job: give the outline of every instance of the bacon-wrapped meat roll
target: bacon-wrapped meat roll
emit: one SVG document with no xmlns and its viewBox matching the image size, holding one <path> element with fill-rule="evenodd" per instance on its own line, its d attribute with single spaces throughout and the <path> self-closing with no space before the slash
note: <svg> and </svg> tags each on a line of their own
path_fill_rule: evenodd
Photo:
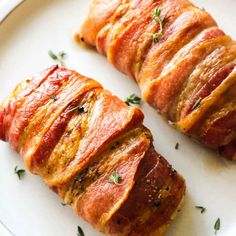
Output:
<svg viewBox="0 0 236 236">
<path fill-rule="evenodd" d="M 20 83 L 0 108 L 0 138 L 10 143 L 14 150 L 21 154 L 28 169 L 33 173 L 41 176 L 47 185 L 61 197 L 65 203 L 71 206 L 76 213 L 100 231 L 108 235 L 163 235 L 180 206 L 185 192 L 185 183 L 182 177 L 172 168 L 170 164 L 153 149 L 152 136 L 149 130 L 143 126 L 143 113 L 137 108 L 128 106 L 118 98 L 102 88 L 98 82 L 83 76 L 74 71 L 54 66 L 35 77 Z"/>
<path fill-rule="evenodd" d="M 223 157 L 231 160 L 236 158 L 236 70 L 235 66 L 236 56 L 236 42 L 219 29 L 213 18 L 203 9 L 199 9 L 187 0 L 148 0 L 144 1 L 138 0 L 94 0 L 89 15 L 80 32 L 76 37 L 97 48 L 100 53 L 106 55 L 109 61 L 118 69 L 136 80 L 141 89 L 143 98 L 179 129 L 207 146 L 218 150 Z"/>
</svg>

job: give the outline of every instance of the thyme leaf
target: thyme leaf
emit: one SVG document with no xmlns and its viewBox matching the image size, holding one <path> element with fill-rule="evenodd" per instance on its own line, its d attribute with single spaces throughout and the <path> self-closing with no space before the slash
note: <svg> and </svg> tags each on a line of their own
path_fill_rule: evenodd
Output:
<svg viewBox="0 0 236 236">
<path fill-rule="evenodd" d="M 200 210 L 201 214 L 203 214 L 206 210 L 206 208 L 202 206 L 195 206 L 195 208 Z"/>
<path fill-rule="evenodd" d="M 79 225 L 77 228 L 77 236 L 85 236 L 85 235 L 81 227 Z"/>
<path fill-rule="evenodd" d="M 192 110 L 194 110 L 198 108 L 200 106 L 203 99 L 201 98 L 199 98 L 195 103 L 192 108 Z"/>
<path fill-rule="evenodd" d="M 214 225 L 215 235 L 217 234 L 217 231 L 219 231 L 221 226 L 221 223 L 220 218 L 218 218 L 215 223 Z"/>
<path fill-rule="evenodd" d="M 126 98 L 125 102 L 128 106 L 133 105 L 140 105 L 141 101 L 141 98 L 134 94 L 133 93 L 130 97 Z"/>
<path fill-rule="evenodd" d="M 25 170 L 23 169 L 18 169 L 18 166 L 16 166 L 14 170 L 14 173 L 18 176 L 19 180 L 22 179 L 23 175 L 25 174 Z"/>
<path fill-rule="evenodd" d="M 122 182 L 122 178 L 119 174 L 118 169 L 115 169 L 114 171 L 114 175 L 110 176 L 109 181 L 108 179 L 108 183 L 112 183 L 118 185 Z"/>
</svg>

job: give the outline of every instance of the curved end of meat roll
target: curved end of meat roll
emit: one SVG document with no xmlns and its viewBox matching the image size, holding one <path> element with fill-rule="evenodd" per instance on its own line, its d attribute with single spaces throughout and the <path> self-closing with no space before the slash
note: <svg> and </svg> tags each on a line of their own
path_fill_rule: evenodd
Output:
<svg viewBox="0 0 236 236">
<path fill-rule="evenodd" d="M 95 46 L 96 39 L 97 35 L 101 28 L 105 26 L 112 16 L 112 15 L 116 9 L 120 4 L 120 0 L 94 0 L 92 4 L 90 10 L 89 16 L 86 20 L 81 29 L 81 30 L 76 33 L 75 33 L 74 37 L 76 41 L 83 41 L 90 45 Z"/>
<path fill-rule="evenodd" d="M 8 139 L 8 134 L 11 123 L 13 116 L 13 110 L 15 110 L 17 105 L 17 103 L 15 99 L 20 91 L 26 86 L 27 82 L 25 81 L 23 81 L 18 84 L 10 95 L 10 96 L 7 97 L 2 105 L 0 105 L 0 140 L 7 141 Z"/>
<path fill-rule="evenodd" d="M 5 110 L 3 106 L 0 106 L 0 140 L 5 140 L 4 135 L 5 137 L 4 133 L 4 129 L 3 122 L 5 114 Z"/>
<path fill-rule="evenodd" d="M 109 235 L 129 235 L 133 236 L 138 235 L 149 235 L 162 236 L 166 231 L 170 223 L 176 216 L 180 208 L 184 198 L 186 185 L 183 179 L 166 161 L 166 160 L 156 153 L 153 147 L 151 146 L 146 153 L 139 165 L 134 178 L 134 185 L 128 196 L 120 207 L 107 223 L 104 231 Z"/>
<path fill-rule="evenodd" d="M 224 146 L 219 147 L 219 154 L 226 159 L 232 161 L 232 160 L 236 161 L 236 139 L 232 141 L 228 144 Z"/>
</svg>

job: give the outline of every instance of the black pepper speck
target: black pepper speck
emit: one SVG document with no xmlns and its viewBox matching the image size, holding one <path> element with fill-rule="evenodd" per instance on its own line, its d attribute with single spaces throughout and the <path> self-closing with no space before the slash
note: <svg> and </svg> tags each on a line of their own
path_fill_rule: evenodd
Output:
<svg viewBox="0 0 236 236">
<path fill-rule="evenodd" d="M 161 205 L 161 201 L 162 200 L 158 199 L 153 202 L 154 206 L 159 207 Z"/>
</svg>

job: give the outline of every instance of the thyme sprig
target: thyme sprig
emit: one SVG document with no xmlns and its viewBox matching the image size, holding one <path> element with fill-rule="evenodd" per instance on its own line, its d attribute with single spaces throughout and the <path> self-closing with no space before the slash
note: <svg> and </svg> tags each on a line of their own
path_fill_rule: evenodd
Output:
<svg viewBox="0 0 236 236">
<path fill-rule="evenodd" d="M 125 102 L 128 106 L 133 105 L 140 105 L 141 101 L 141 98 L 134 94 L 133 93 L 130 97 L 126 98 Z"/>
<path fill-rule="evenodd" d="M 65 65 L 64 60 L 67 55 L 64 51 L 61 51 L 57 54 L 55 54 L 51 49 L 50 51 L 49 49 L 48 54 L 54 61 L 58 62 L 60 66 L 64 66 Z"/>
<path fill-rule="evenodd" d="M 207 209 L 205 207 L 201 206 L 195 206 L 195 208 L 200 210 L 200 211 L 202 215 L 205 211 L 206 212 Z"/>
<path fill-rule="evenodd" d="M 71 109 L 66 112 L 67 114 L 73 112 L 74 111 L 78 111 L 84 113 L 82 112 L 86 112 L 84 107 L 82 106 L 77 106 Z"/>
<path fill-rule="evenodd" d="M 153 44 L 154 44 L 158 43 L 163 34 L 163 23 L 166 17 L 166 15 L 165 14 L 161 14 L 161 10 L 160 9 L 156 7 L 153 12 L 153 17 L 152 15 L 153 20 L 155 20 L 159 25 L 159 30 L 156 34 L 155 32 L 152 37 L 153 37 Z"/>
</svg>

